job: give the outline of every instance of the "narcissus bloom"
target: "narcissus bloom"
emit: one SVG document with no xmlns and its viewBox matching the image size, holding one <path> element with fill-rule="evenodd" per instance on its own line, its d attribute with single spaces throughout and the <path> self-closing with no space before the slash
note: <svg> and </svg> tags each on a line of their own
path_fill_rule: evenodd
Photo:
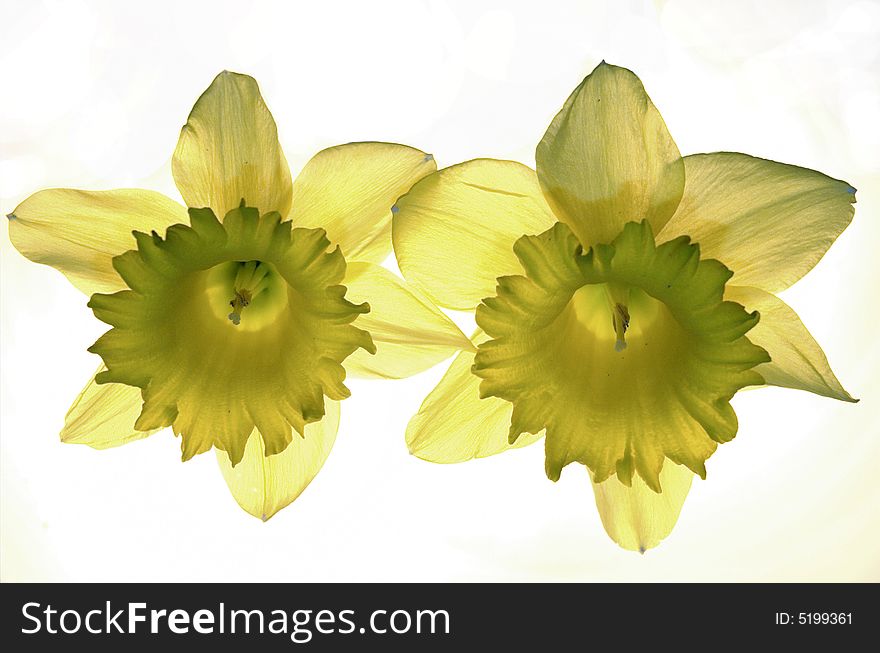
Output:
<svg viewBox="0 0 880 653">
<path fill-rule="evenodd" d="M 555 481 L 568 463 L 581 463 L 589 469 L 601 518 L 609 535 L 623 547 L 642 551 L 659 543 L 673 528 L 695 473 L 705 478 L 707 457 L 737 433 L 737 419 L 729 400 L 744 386 L 778 385 L 852 402 L 830 368 L 824 354 L 790 307 L 773 294 L 790 286 L 812 268 L 853 217 L 854 188 L 818 172 L 735 153 L 698 154 L 682 158 L 661 117 L 633 72 L 602 63 L 572 93 L 536 148 L 536 171 L 513 161 L 474 160 L 428 175 L 398 202 L 393 223 L 394 249 L 404 277 L 446 308 L 477 311 L 476 351 L 463 351 L 408 425 L 407 442 L 412 453 L 429 461 L 451 463 L 491 455 L 544 439 L 547 476 Z"/>
<path fill-rule="evenodd" d="M 320 470 L 335 440 L 346 372 L 379 377 L 403 377 L 442 360 L 470 342 L 446 316 L 421 294 L 378 265 L 390 252 L 391 205 L 415 182 L 436 169 L 433 157 L 410 147 L 384 143 L 353 143 L 320 151 L 292 182 L 273 119 L 252 77 L 226 72 L 220 74 L 196 103 L 181 133 L 172 164 L 174 179 L 189 210 L 163 195 L 148 190 L 43 190 L 26 199 L 8 216 L 11 242 L 28 259 L 55 267 L 88 296 L 94 315 L 113 327 L 90 348 L 105 362 L 69 410 L 61 440 L 104 449 L 141 439 L 169 425 L 181 439 L 184 460 L 215 447 L 222 473 L 240 506 L 264 520 L 294 500 Z"/>
</svg>

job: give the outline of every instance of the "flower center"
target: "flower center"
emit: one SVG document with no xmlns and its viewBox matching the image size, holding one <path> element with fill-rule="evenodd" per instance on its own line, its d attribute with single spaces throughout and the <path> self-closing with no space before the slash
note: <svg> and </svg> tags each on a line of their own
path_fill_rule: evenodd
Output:
<svg viewBox="0 0 880 653">
<path fill-rule="evenodd" d="M 288 306 L 290 293 L 276 267 L 272 263 L 256 260 L 248 261 L 229 261 L 221 263 L 204 272 L 201 282 L 209 305 L 214 316 L 229 325 L 244 331 L 258 331 L 266 328 L 278 318 Z"/>
<path fill-rule="evenodd" d="M 241 311 L 262 293 L 268 286 L 269 269 L 268 264 L 263 264 L 259 261 L 251 261 L 237 264 L 238 268 L 233 286 L 233 298 L 229 303 L 233 310 L 228 316 L 229 320 L 236 326 L 240 325 L 241 317 Z"/>
<path fill-rule="evenodd" d="M 632 291 L 639 293 L 638 289 L 632 289 L 628 286 L 617 282 L 608 282 L 591 286 L 586 286 L 577 291 L 572 301 L 574 309 L 577 313 L 579 321 L 591 327 L 594 332 L 595 337 L 604 340 L 605 324 L 602 329 L 597 328 L 595 321 L 610 314 L 610 322 L 615 339 L 613 345 L 614 351 L 621 352 L 627 347 L 626 334 L 630 326 L 631 318 L 629 306 L 632 299 Z M 637 299 L 644 300 L 647 296 L 641 292 Z"/>
<path fill-rule="evenodd" d="M 629 223 L 612 243 L 597 245 L 585 253 L 573 233 L 561 222 L 539 236 L 523 236 L 514 247 L 526 275 L 498 278 L 498 296 L 486 299 L 477 311 L 477 322 L 490 338 L 479 345 L 472 372 L 482 378 L 481 396 L 497 396 L 514 404 L 509 436 L 512 443 L 522 432 L 536 434 L 545 429 L 547 476 L 556 481 L 565 465 L 577 461 L 589 467 L 597 483 L 615 474 L 627 486 L 636 471 L 654 491 L 660 491 L 659 474 L 666 458 L 705 476 L 704 463 L 719 443 L 734 438 L 738 422 L 728 400 L 743 386 L 761 383 L 761 377 L 750 369 L 769 358 L 743 335 L 758 322 L 758 314 L 749 314 L 738 304 L 723 301 L 724 286 L 732 273 L 717 261 L 700 259 L 699 248 L 684 237 L 657 246 L 647 222 Z"/>
<path fill-rule="evenodd" d="M 114 266 L 129 288 L 111 295 L 94 294 L 88 303 L 98 318 L 113 326 L 89 350 L 101 355 L 108 369 L 97 377 L 97 383 L 120 383 L 140 387 L 145 404 L 134 428 L 144 431 L 170 426 L 181 437 L 184 460 L 214 447 L 227 451 L 232 465 L 237 464 L 254 429 L 260 433 L 267 456 L 285 450 L 295 431 L 303 435 L 306 424 L 324 417 L 324 396 L 337 401 L 348 396 L 342 361 L 358 348 L 376 352 L 369 334 L 351 325 L 357 316 L 370 310 L 366 304 L 356 305 L 344 299 L 345 260 L 338 248 L 332 252 L 324 230 L 295 228 L 276 212 L 260 215 L 255 208 L 243 206 L 228 212 L 221 223 L 209 209 L 190 209 L 190 225 L 172 225 L 165 235 L 135 233 L 138 248 L 114 258 Z"/>
<path fill-rule="evenodd" d="M 675 337 L 684 335 L 680 327 L 662 302 L 652 297 L 640 288 L 613 283 L 585 285 L 575 291 L 566 309 L 572 313 L 572 328 L 594 343 L 597 350 L 594 355 L 613 364 L 625 366 L 627 361 L 641 358 L 646 351 L 655 351 L 659 348 L 674 349 Z"/>
</svg>

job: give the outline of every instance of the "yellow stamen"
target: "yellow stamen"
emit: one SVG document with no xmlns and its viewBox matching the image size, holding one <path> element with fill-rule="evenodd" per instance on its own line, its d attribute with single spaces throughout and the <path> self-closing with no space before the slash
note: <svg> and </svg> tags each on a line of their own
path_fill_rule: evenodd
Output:
<svg viewBox="0 0 880 653">
<path fill-rule="evenodd" d="M 228 316 L 234 325 L 239 326 L 241 319 L 241 312 L 251 301 L 252 297 L 249 291 L 245 289 L 241 290 L 236 290 L 234 299 L 230 303 L 233 309 L 233 310 Z"/>
<path fill-rule="evenodd" d="M 626 348 L 625 334 L 629 326 L 630 320 L 630 316 L 627 307 L 620 303 L 616 303 L 614 308 L 612 322 L 617 338 L 615 345 L 615 351 L 619 352 Z"/>
<path fill-rule="evenodd" d="M 269 281 L 268 273 L 270 267 L 258 261 L 249 261 L 242 264 L 237 273 L 234 283 L 234 298 L 229 302 L 233 310 L 227 317 L 237 326 L 241 323 L 241 311 L 253 301 L 255 297 L 268 287 Z"/>
<path fill-rule="evenodd" d="M 630 315 L 628 309 L 630 290 L 628 286 L 613 282 L 607 282 L 605 286 L 606 295 L 610 304 L 612 316 L 612 325 L 616 335 L 616 339 L 614 347 L 617 352 L 623 351 L 626 347 L 625 335 L 630 323 Z"/>
</svg>

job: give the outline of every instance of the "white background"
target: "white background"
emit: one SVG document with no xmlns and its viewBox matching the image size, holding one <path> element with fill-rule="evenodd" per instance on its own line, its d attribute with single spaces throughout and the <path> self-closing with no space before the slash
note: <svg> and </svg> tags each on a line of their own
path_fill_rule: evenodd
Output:
<svg viewBox="0 0 880 653">
<path fill-rule="evenodd" d="M 221 69 L 255 75 L 275 118 L 294 175 L 314 151 L 350 140 L 397 140 L 433 153 L 441 166 L 481 155 L 534 163 L 534 146 L 570 91 L 602 58 L 636 71 L 659 108 L 682 152 L 734 150 L 810 167 L 848 181 L 859 189 L 856 219 L 814 271 L 784 295 L 819 340 L 843 383 L 862 402 L 854 406 L 789 390 L 761 389 L 736 397 L 741 433 L 709 460 L 707 482 L 696 482 L 672 537 L 644 557 L 618 549 L 602 531 L 586 474 L 573 464 L 556 485 L 544 478 L 541 445 L 458 466 L 436 466 L 408 456 L 403 437 L 406 423 L 446 366 L 400 382 L 351 381 L 336 447 L 316 480 L 296 502 L 264 525 L 239 509 L 227 491 L 211 453 L 180 464 L 178 442 L 168 432 L 108 452 L 60 444 L 57 435 L 68 406 L 99 362 L 84 350 L 105 330 L 85 306 L 86 299 L 56 271 L 23 260 L 2 229 L 2 421 L 0 425 L 0 574 L 10 580 L 879 580 L 880 438 L 877 326 L 880 164 L 880 4 L 871 1 L 809 2 L 740 1 L 500 2 L 11 2 L 3 0 L 0 18 L 0 208 L 5 215 L 34 190 L 52 186 L 86 188 L 145 187 L 176 197 L 168 160 L 192 103 Z"/>
</svg>

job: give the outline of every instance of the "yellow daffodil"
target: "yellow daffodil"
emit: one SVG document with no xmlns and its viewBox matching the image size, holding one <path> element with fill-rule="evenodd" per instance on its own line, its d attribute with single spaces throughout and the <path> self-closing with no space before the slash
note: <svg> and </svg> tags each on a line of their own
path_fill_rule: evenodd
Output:
<svg viewBox="0 0 880 653">
<path fill-rule="evenodd" d="M 11 242 L 28 259 L 55 267 L 86 295 L 96 316 L 113 327 L 90 348 L 105 362 L 69 410 L 61 440 L 104 449 L 140 439 L 168 426 L 181 437 L 184 460 L 215 447 L 222 473 L 236 500 L 246 511 L 264 520 L 294 500 L 320 470 L 336 438 L 340 401 L 350 393 L 343 383 L 347 371 L 367 376 L 400 377 L 416 373 L 471 343 L 424 295 L 378 265 L 391 252 L 391 206 L 412 184 L 437 168 L 431 156 L 410 147 L 384 143 L 355 143 L 329 148 L 315 155 L 293 182 L 277 136 L 275 123 L 253 78 L 224 71 L 195 103 L 171 160 L 174 179 L 188 208 L 149 190 L 86 191 L 57 189 L 40 191 L 26 199 L 8 216 Z"/>
<path fill-rule="evenodd" d="M 536 148 L 536 171 L 513 161 L 474 160 L 428 175 L 397 203 L 393 226 L 394 249 L 404 277 L 446 308 L 477 311 L 476 352 L 462 351 L 407 427 L 410 452 L 432 462 L 453 463 L 529 445 L 545 435 L 546 475 L 556 481 L 563 467 L 575 461 L 589 468 L 600 516 L 609 535 L 624 548 L 643 551 L 658 544 L 673 528 L 695 473 L 705 478 L 705 462 L 718 445 L 735 437 L 738 422 L 729 400 L 743 387 L 767 384 L 795 388 L 853 402 L 832 372 L 824 354 L 790 307 L 773 294 L 790 286 L 812 268 L 853 217 L 854 188 L 818 172 L 735 153 L 696 154 L 682 158 L 659 113 L 632 71 L 602 63 L 574 90 Z"/>
</svg>

